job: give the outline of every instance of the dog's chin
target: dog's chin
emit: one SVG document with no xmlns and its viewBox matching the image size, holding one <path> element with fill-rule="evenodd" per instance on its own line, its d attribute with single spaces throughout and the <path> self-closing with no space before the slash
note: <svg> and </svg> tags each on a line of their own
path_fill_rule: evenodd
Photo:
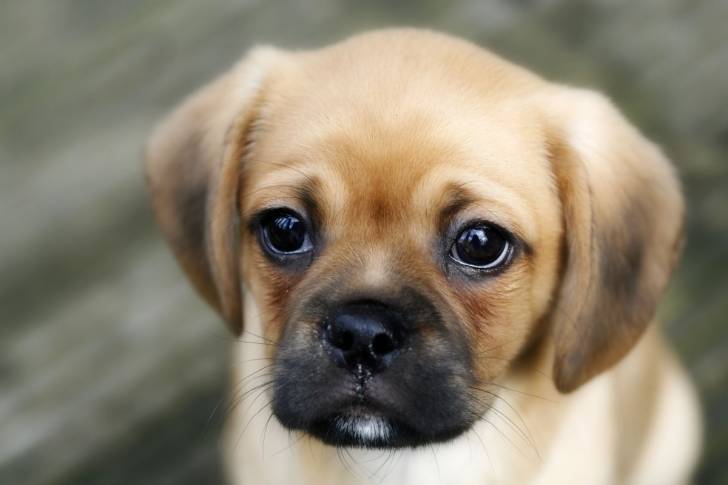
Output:
<svg viewBox="0 0 728 485">
<path fill-rule="evenodd" d="M 344 412 L 332 414 L 315 421 L 306 431 L 326 444 L 343 447 L 380 448 L 391 448 L 406 440 L 411 440 L 412 430 L 403 424 L 391 418 L 379 415 L 370 415 L 357 413 L 353 414 Z"/>
<path fill-rule="evenodd" d="M 466 431 L 469 426 L 464 426 L 436 433 L 428 432 L 421 432 L 399 419 L 360 407 L 353 407 L 348 409 L 330 414 L 315 420 L 310 425 L 305 427 L 304 431 L 326 444 L 339 447 L 347 447 L 377 449 L 388 449 L 408 447 L 416 447 L 449 440 L 454 438 Z"/>
</svg>

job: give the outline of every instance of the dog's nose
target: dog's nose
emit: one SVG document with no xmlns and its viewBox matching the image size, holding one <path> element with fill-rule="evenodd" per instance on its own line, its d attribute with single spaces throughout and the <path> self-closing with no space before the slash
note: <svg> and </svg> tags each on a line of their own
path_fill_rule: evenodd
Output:
<svg viewBox="0 0 728 485">
<path fill-rule="evenodd" d="M 324 338 L 333 360 L 339 365 L 347 368 L 356 373 L 364 372 L 369 373 L 380 372 L 389 366 L 401 347 L 404 339 L 403 329 L 397 317 L 383 305 L 365 303 L 347 307 L 331 319 L 324 329 Z"/>
</svg>

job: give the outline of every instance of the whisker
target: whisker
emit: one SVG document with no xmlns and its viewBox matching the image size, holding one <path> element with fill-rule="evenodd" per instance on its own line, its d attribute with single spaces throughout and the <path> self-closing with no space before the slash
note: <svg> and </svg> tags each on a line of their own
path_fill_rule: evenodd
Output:
<svg viewBox="0 0 728 485">
<path fill-rule="evenodd" d="M 481 444 L 482 447 L 486 455 L 490 467 L 492 472 L 495 473 L 495 469 L 492 460 L 485 444 L 482 438 L 478 432 L 473 427 L 471 430 L 476 436 Z"/>
<path fill-rule="evenodd" d="M 289 444 L 286 446 L 275 452 L 272 456 L 276 456 L 280 454 L 289 450 L 303 439 L 307 436 L 302 432 L 296 432 L 298 435 L 296 439 L 292 441 L 291 440 L 291 434 L 289 430 Z"/>
<path fill-rule="evenodd" d="M 259 342 L 247 340 L 243 340 L 242 337 L 233 337 L 234 341 L 238 343 L 248 344 L 253 345 L 261 345 L 275 347 L 276 343 L 263 342 Z"/>
<path fill-rule="evenodd" d="M 339 460 L 343 466 L 346 472 L 353 477 L 358 479 L 357 475 L 353 469 L 351 464 L 349 463 L 344 455 L 344 448 L 338 447 L 337 445 L 336 449 L 336 453 Z"/>
<path fill-rule="evenodd" d="M 498 383 L 493 382 L 489 382 L 488 385 L 491 386 L 495 386 L 502 389 L 522 395 L 542 400 L 556 404 L 558 403 L 558 401 L 546 397 L 531 393 L 512 388 Z"/>
<path fill-rule="evenodd" d="M 266 371 L 274 367 L 276 363 L 271 363 L 267 365 L 259 368 L 253 371 L 242 378 L 238 383 L 238 385 L 242 385 L 243 384 L 252 378 L 264 371 Z M 273 375 L 272 371 L 270 374 Z"/>
<path fill-rule="evenodd" d="M 235 448 L 237 448 L 243 436 L 247 430 L 250 425 L 259 414 L 272 404 L 272 401 L 268 401 L 262 405 L 250 418 L 246 423 L 239 435 L 236 441 Z M 261 391 L 253 402 L 254 403 L 257 398 L 264 393 Z M 252 404 L 250 407 L 252 408 Z"/>
<path fill-rule="evenodd" d="M 434 461 L 436 466 L 438 478 L 439 481 L 442 482 L 442 477 L 438 459 L 437 458 L 436 452 L 433 445 L 431 444 L 430 443 L 429 447 L 433 455 Z"/>
<path fill-rule="evenodd" d="M 225 415 L 227 420 L 232 415 L 234 410 L 238 407 L 254 392 L 259 391 L 254 398 L 246 412 L 255 402 L 274 382 L 273 380 L 269 380 L 253 387 L 253 388 L 247 390 L 239 397 L 233 400 L 227 408 Z"/>
<path fill-rule="evenodd" d="M 244 359 L 246 360 L 238 361 L 234 361 L 231 363 L 231 367 L 236 368 L 241 367 L 245 364 L 253 362 L 264 361 L 272 361 L 272 359 L 268 357 L 257 357 L 259 358 Z"/>
<path fill-rule="evenodd" d="M 346 448 L 340 448 L 342 451 L 348 458 L 351 464 L 351 469 L 355 477 L 360 480 L 364 477 L 365 473 L 363 473 L 360 465 L 354 456 L 352 455 L 350 450 Z M 361 472 L 357 472 L 357 466 L 360 471 Z"/>
<path fill-rule="evenodd" d="M 274 345 L 277 343 L 274 341 L 264 336 L 259 335 L 249 330 L 245 330 L 242 335 L 248 334 L 252 336 L 270 344 Z"/>
<path fill-rule="evenodd" d="M 519 434 L 521 438 L 531 446 L 538 457 L 541 458 L 541 457 L 532 434 L 525 421 L 516 408 L 509 403 L 505 398 L 491 391 L 473 386 L 470 387 L 474 389 L 492 396 L 496 399 L 500 399 L 518 418 L 526 429 L 526 432 L 519 426 L 502 411 L 493 406 L 489 407 L 489 411 L 492 411 L 503 419 Z"/>
<path fill-rule="evenodd" d="M 520 412 L 513 406 L 502 396 L 498 394 L 497 398 L 505 404 L 508 408 L 512 410 L 525 429 L 529 440 L 539 460 L 543 459 L 542 458 L 535 439 L 528 425 L 525 420 L 522 416 Z M 505 414 L 501 411 L 498 412 L 505 417 Z"/>
<path fill-rule="evenodd" d="M 523 450 L 519 447 L 504 433 L 493 423 L 483 417 L 481 420 L 492 427 L 495 431 L 509 443 L 523 458 L 527 459 L 529 458 Z"/>
<path fill-rule="evenodd" d="M 384 460 L 374 471 L 370 476 L 370 479 L 381 481 L 389 474 L 385 472 L 381 478 L 377 478 L 378 475 L 390 461 L 393 457 L 395 453 L 395 449 L 390 449 L 387 454 L 386 458 Z"/>
<path fill-rule="evenodd" d="M 478 359 L 492 360 L 509 363 L 512 363 L 512 359 L 507 358 L 498 356 L 488 355 L 484 355 L 488 352 L 486 351 L 476 354 Z M 532 371 L 540 377 L 548 381 L 548 382 L 552 382 L 553 378 L 552 374 L 549 371 L 533 367 L 532 366 Z"/>
<path fill-rule="evenodd" d="M 264 426 L 262 433 L 261 448 L 263 456 L 264 456 L 265 452 L 265 443 L 267 431 L 269 425 L 274 416 L 274 414 L 272 410 L 271 410 L 270 414 Z"/>
<path fill-rule="evenodd" d="M 260 372 L 272 366 L 266 366 L 247 376 L 240 381 L 229 394 L 218 399 L 206 421 L 205 428 L 206 429 L 205 433 L 209 432 L 212 422 L 222 405 L 226 400 L 230 399 L 231 401 L 225 408 L 223 415 L 227 417 L 234 406 L 234 402 L 235 402 L 242 397 L 237 395 L 242 391 L 243 383 L 247 380 L 253 377 Z M 266 375 L 261 375 L 257 377 L 263 377 Z"/>
<path fill-rule="evenodd" d="M 250 389 L 245 392 L 245 396 L 242 398 L 244 399 L 254 392 L 257 391 L 255 396 L 248 407 L 246 408 L 245 413 L 249 412 L 255 403 L 259 398 L 262 395 L 271 387 L 274 382 L 275 381 L 271 379 Z"/>
</svg>

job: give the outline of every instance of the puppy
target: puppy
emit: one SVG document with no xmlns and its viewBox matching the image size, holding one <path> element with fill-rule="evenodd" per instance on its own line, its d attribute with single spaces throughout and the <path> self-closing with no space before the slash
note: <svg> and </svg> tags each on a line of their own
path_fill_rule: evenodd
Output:
<svg viewBox="0 0 728 485">
<path fill-rule="evenodd" d="M 662 485 L 687 483 L 699 452 L 700 428 L 695 395 L 686 375 L 651 320 L 681 249 L 684 206 L 674 171 L 659 149 L 647 140 L 601 95 L 549 82 L 472 44 L 440 34 L 418 30 L 388 30 L 360 35 L 322 50 L 287 52 L 267 47 L 253 49 L 239 64 L 188 99 L 158 127 L 147 146 L 147 177 L 159 223 L 191 282 L 237 336 L 226 450 L 232 484 L 629 484 Z"/>
</svg>

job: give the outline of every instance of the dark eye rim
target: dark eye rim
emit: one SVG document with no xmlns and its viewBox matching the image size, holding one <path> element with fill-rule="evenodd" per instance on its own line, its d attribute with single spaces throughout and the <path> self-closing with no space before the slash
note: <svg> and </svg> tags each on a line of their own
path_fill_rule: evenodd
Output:
<svg viewBox="0 0 728 485">
<path fill-rule="evenodd" d="M 452 233 L 449 244 L 447 246 L 447 259 L 463 270 L 477 275 L 490 274 L 490 275 L 499 273 L 506 269 L 513 261 L 518 248 L 518 240 L 512 233 L 500 225 L 487 220 L 478 219 L 466 223 L 457 227 Z M 494 263 L 482 266 L 468 263 L 460 259 L 457 255 L 456 245 L 462 233 L 466 231 L 479 226 L 486 226 L 490 229 L 498 231 L 505 241 L 505 247 Z"/>
<path fill-rule="evenodd" d="M 267 255 L 273 258 L 276 262 L 285 263 L 297 258 L 310 254 L 314 248 L 311 231 L 311 226 L 307 219 L 296 210 L 286 207 L 275 207 L 261 211 L 255 218 L 254 224 L 257 233 L 260 246 Z M 296 217 L 304 224 L 305 233 L 302 247 L 294 251 L 282 251 L 276 248 L 271 241 L 267 224 L 272 218 L 284 215 Z"/>
</svg>

